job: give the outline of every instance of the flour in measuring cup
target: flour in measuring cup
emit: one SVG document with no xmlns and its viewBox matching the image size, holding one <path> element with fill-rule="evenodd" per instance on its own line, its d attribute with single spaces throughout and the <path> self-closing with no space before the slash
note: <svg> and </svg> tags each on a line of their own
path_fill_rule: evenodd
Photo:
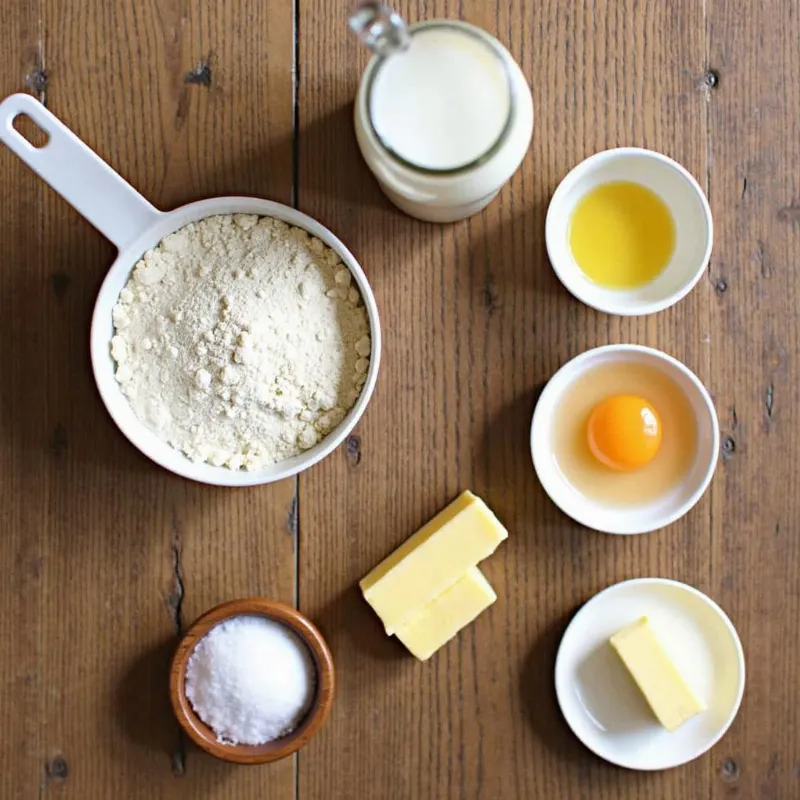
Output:
<svg viewBox="0 0 800 800">
<path fill-rule="evenodd" d="M 194 461 L 232 468 L 254 470 L 289 458 L 311 447 L 336 427 L 356 402 L 367 376 L 371 346 L 368 317 L 350 272 L 335 252 L 305 231 L 271 218 L 237 214 L 205 218 L 168 236 L 137 263 L 113 310 L 114 333 L 110 352 L 116 363 L 116 378 L 139 420 L 157 435 Z"/>
</svg>

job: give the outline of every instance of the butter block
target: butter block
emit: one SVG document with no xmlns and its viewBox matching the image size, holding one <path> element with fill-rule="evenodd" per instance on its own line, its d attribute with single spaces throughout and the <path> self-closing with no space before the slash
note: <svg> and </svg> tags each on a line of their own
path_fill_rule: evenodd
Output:
<svg viewBox="0 0 800 800">
<path fill-rule="evenodd" d="M 667 731 L 673 731 L 706 708 L 686 683 L 658 640 L 647 617 L 643 617 L 619 631 L 610 638 L 610 644 L 616 651 L 648 703 L 655 716 Z"/>
<path fill-rule="evenodd" d="M 477 567 L 473 566 L 468 569 L 465 574 L 446 590 L 399 626 L 396 631 L 396 636 L 416 658 L 423 661 L 428 659 L 441 647 L 454 637 L 497 599 L 495 592 L 485 577 Z"/>
<path fill-rule="evenodd" d="M 360 585 L 364 597 L 381 619 L 388 635 L 393 634 L 399 626 L 458 580 L 468 569 L 489 556 L 508 535 L 507 531 L 484 502 L 469 491 L 465 491 L 361 580 Z"/>
</svg>

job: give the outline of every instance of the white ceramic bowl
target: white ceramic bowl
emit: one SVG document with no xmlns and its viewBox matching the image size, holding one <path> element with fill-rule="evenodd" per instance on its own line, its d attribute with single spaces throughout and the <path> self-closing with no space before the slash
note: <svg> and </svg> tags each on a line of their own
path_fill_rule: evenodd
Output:
<svg viewBox="0 0 800 800">
<path fill-rule="evenodd" d="M 646 533 L 666 526 L 686 514 L 698 501 L 710 483 L 718 458 L 720 439 L 718 420 L 712 400 L 699 379 L 683 364 L 659 350 L 635 345 L 609 345 L 587 351 L 571 360 L 555 373 L 542 392 L 534 412 L 531 430 L 531 448 L 534 466 L 541 484 L 554 503 L 565 513 L 585 526 L 605 533 L 622 534 Z M 683 391 L 695 413 L 698 437 L 696 458 L 685 479 L 671 491 L 650 503 L 632 507 L 606 506 L 596 500 L 588 498 L 571 485 L 559 469 L 553 453 L 552 442 L 555 415 L 562 397 L 580 376 L 603 363 L 617 363 L 626 361 L 641 363 L 658 369 L 671 378 Z"/>
<path fill-rule="evenodd" d="M 730 727 L 740 707 L 745 683 L 745 665 L 742 645 L 732 622 L 717 604 L 693 587 L 672 580 L 647 578 L 621 582 L 598 593 L 578 611 L 563 635 L 555 663 L 555 690 L 563 715 L 576 736 L 597 755 L 619 766 L 640 770 L 665 770 L 695 759 L 714 745 Z M 656 720 L 622 662 L 607 641 L 611 635 L 642 616 L 648 617 L 662 646 L 692 689 L 706 705 L 706 710 L 671 733 L 665 730 Z"/>
<path fill-rule="evenodd" d="M 618 148 L 594 154 L 573 168 L 557 187 L 549 205 L 546 220 L 545 238 L 550 263 L 564 286 L 578 299 L 597 310 L 616 315 L 644 315 L 660 311 L 678 302 L 695 286 L 708 265 L 713 243 L 713 224 L 709 204 L 699 184 L 684 167 L 662 154 L 639 148 Z M 622 290 L 603 288 L 585 275 L 574 259 L 568 241 L 570 219 L 577 202 L 589 191 L 601 184 L 612 181 L 630 181 L 643 185 L 656 193 L 667 205 L 675 222 L 676 234 L 675 250 L 663 272 L 648 284 L 634 289 Z"/>
<path fill-rule="evenodd" d="M 282 480 L 312 466 L 338 446 L 358 422 L 369 401 L 377 379 L 381 350 L 381 337 L 377 306 L 366 276 L 352 254 L 334 234 L 311 217 L 282 204 L 258 198 L 236 196 L 206 199 L 164 213 L 155 208 L 47 109 L 30 95 L 19 93 L 0 101 L 0 139 L 115 245 L 119 252 L 101 287 L 93 312 L 90 343 L 93 372 L 102 399 L 121 432 L 146 456 L 176 474 L 205 483 L 226 486 L 246 486 Z M 290 459 L 253 472 L 239 471 L 191 461 L 140 423 L 114 377 L 115 366 L 110 353 L 110 342 L 113 335 L 112 310 L 135 265 L 145 252 L 159 243 L 166 235 L 208 216 L 237 213 L 274 217 L 305 230 L 336 251 L 351 272 L 368 313 L 372 343 L 368 373 L 359 398 L 342 422 L 316 446 Z M 36 148 L 15 129 L 13 122 L 20 114 L 28 116 L 49 136 L 45 145 Z"/>
<path fill-rule="evenodd" d="M 381 336 L 377 305 L 365 274 L 352 254 L 334 234 L 318 222 L 304 214 L 287 206 L 258 198 L 230 197 L 199 201 L 167 213 L 120 253 L 102 285 L 94 310 L 91 333 L 91 356 L 95 378 L 102 398 L 111 416 L 124 435 L 145 455 L 168 470 L 184 477 L 209 484 L 227 486 L 249 486 L 281 480 L 305 470 L 329 454 L 344 440 L 364 413 L 376 383 L 381 353 Z M 296 456 L 259 470 L 245 471 L 193 462 L 143 425 L 135 415 L 114 376 L 115 367 L 108 345 L 113 334 L 112 310 L 129 277 L 131 269 L 141 255 L 170 233 L 209 215 L 247 213 L 273 217 L 306 230 L 335 251 L 350 270 L 368 313 L 372 346 L 367 377 L 357 402 L 338 426 L 315 446 Z"/>
</svg>

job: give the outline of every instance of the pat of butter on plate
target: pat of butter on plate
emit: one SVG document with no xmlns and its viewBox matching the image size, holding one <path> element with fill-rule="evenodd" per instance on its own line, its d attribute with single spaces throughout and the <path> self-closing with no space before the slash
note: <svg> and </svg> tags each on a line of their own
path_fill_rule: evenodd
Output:
<svg viewBox="0 0 800 800">
<path fill-rule="evenodd" d="M 399 627 L 396 632 L 397 637 L 415 657 L 422 661 L 426 660 L 476 618 L 498 598 L 486 578 L 476 566 L 469 568 L 461 578 Z"/>
<path fill-rule="evenodd" d="M 382 621 L 388 635 L 392 635 L 405 623 L 460 579 L 469 569 L 490 555 L 509 534 L 484 502 L 469 491 L 465 491 L 449 505 L 399 547 L 359 582 L 363 595 Z"/>
<path fill-rule="evenodd" d="M 673 731 L 698 714 L 706 710 L 706 705 L 699 700 L 668 656 L 655 634 L 647 617 L 642 617 L 611 636 L 609 642 L 618 654 L 661 725 L 669 731 Z"/>
</svg>

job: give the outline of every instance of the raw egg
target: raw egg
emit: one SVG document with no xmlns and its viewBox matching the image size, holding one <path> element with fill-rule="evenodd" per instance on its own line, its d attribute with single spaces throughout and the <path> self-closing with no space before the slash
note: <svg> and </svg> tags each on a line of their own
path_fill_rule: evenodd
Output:
<svg viewBox="0 0 800 800">
<path fill-rule="evenodd" d="M 616 395 L 607 398 L 596 405 L 589 417 L 587 433 L 589 448 L 596 459 L 608 467 L 621 471 L 637 470 L 652 460 L 660 448 L 662 437 L 662 428 L 660 418 L 654 407 L 643 398 L 633 395 Z"/>
<path fill-rule="evenodd" d="M 554 416 L 551 448 L 559 471 L 576 491 L 607 506 L 615 505 L 629 507 L 646 505 L 674 490 L 691 470 L 698 448 L 697 422 L 692 405 L 681 386 L 662 370 L 636 361 L 603 362 L 579 376 L 564 392 Z"/>
</svg>

